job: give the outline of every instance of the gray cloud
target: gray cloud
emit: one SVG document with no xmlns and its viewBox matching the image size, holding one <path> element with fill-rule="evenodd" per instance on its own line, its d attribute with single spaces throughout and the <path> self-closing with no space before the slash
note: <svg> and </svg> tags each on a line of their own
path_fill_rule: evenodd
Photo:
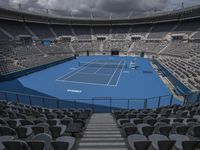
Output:
<svg viewBox="0 0 200 150">
<path fill-rule="evenodd" d="M 92 12 L 92 16 L 99 17 L 104 16 L 109 17 L 110 15 L 115 16 L 126 16 L 133 15 L 131 16 L 157 11 L 163 11 L 176 9 L 181 8 L 181 3 L 184 2 L 186 6 L 191 5 L 200 4 L 200 0 L 1 0 L 10 4 L 17 4 L 21 3 L 23 9 L 27 9 L 37 11 L 47 11 L 44 9 L 50 9 L 53 13 L 65 15 L 82 16 L 88 17 L 91 16 L 91 12 Z"/>
</svg>

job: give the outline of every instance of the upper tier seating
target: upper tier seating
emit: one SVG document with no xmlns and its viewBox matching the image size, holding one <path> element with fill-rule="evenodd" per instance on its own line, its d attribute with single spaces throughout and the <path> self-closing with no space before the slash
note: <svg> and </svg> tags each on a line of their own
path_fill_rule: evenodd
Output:
<svg viewBox="0 0 200 150">
<path fill-rule="evenodd" d="M 31 35 L 26 29 L 23 22 L 14 21 L 2 20 L 0 22 L 0 27 L 2 28 L 10 34 L 15 38 L 20 35 Z"/>
<path fill-rule="evenodd" d="M 50 39 L 54 38 L 53 39 L 55 38 L 51 31 L 50 32 L 49 25 L 45 24 L 37 23 L 26 23 L 26 26 L 40 39 Z"/>
<path fill-rule="evenodd" d="M 51 26 L 55 32 L 57 36 L 72 36 L 72 34 L 71 27 L 66 25 L 51 25 Z"/>
</svg>

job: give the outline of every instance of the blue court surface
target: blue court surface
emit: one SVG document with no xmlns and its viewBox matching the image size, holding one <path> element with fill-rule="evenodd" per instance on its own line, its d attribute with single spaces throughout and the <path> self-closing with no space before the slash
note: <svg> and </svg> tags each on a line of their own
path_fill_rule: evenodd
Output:
<svg viewBox="0 0 200 150">
<path fill-rule="evenodd" d="M 170 91 L 162 81 L 152 67 L 148 59 L 138 57 L 132 58 L 134 57 L 106 56 L 82 56 L 75 59 L 53 67 L 28 75 L 17 79 L 24 87 L 44 94 L 49 96 L 54 97 L 68 101 L 72 101 L 75 99 L 83 103 L 91 103 L 92 97 L 104 99 L 103 101 L 97 100 L 95 104 L 103 106 L 109 106 L 109 102 L 105 100 L 105 99 L 110 97 L 117 100 L 112 102 L 112 106 L 117 107 L 127 107 L 127 99 L 135 99 L 129 103 L 130 107 L 139 108 L 143 107 L 143 101 L 140 101 L 140 99 L 150 98 L 147 105 L 150 108 L 157 107 L 158 98 L 152 98 L 167 95 L 171 95 Z M 160 105 L 169 105 L 170 97 L 166 96 L 167 97 L 163 97 Z M 132 61 L 136 62 L 135 63 L 136 69 L 131 69 L 129 66 Z M 174 99 L 173 103 L 180 103 L 179 100 Z M 0 85 L 1 88 L 1 82 Z"/>
<path fill-rule="evenodd" d="M 78 63 L 80 67 L 69 73 L 57 79 L 56 81 L 65 82 L 75 83 L 86 84 L 94 85 L 111 86 L 117 86 L 119 80 L 122 72 L 125 67 L 126 69 L 127 65 L 125 64 L 125 60 L 121 59 L 123 60 L 93 60 L 86 63 Z M 83 64 L 83 66 L 80 66 L 80 64 Z"/>
</svg>

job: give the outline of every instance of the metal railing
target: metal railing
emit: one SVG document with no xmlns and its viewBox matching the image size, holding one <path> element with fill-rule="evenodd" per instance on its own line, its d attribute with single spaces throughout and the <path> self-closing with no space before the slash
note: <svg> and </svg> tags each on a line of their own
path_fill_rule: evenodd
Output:
<svg viewBox="0 0 200 150">
<path fill-rule="evenodd" d="M 102 97 L 93 97 L 89 99 L 59 99 L 52 97 L 41 96 L 28 94 L 14 92 L 4 91 L 0 91 L 0 100 L 4 100 L 8 102 L 14 102 L 27 104 L 33 106 L 37 106 L 49 108 L 60 108 L 58 109 L 67 108 L 92 108 L 94 112 L 111 112 L 112 109 L 139 109 L 154 108 L 158 108 L 162 106 L 173 105 L 175 101 L 173 95 L 166 95 L 157 97 L 145 98 L 122 98 Z"/>
</svg>

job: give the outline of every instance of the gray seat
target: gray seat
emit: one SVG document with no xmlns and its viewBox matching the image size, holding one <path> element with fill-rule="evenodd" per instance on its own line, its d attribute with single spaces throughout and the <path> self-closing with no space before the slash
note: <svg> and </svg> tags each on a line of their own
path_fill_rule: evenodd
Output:
<svg viewBox="0 0 200 150">
<path fill-rule="evenodd" d="M 149 135 L 153 134 L 155 128 L 152 126 L 146 126 L 142 128 L 142 132 L 144 136 L 148 137 Z"/>
<path fill-rule="evenodd" d="M 127 123 L 130 123 L 130 120 L 128 119 L 119 119 L 117 120 L 117 124 L 120 128 L 123 124 Z"/>
<path fill-rule="evenodd" d="M 44 133 L 45 130 L 44 127 L 34 126 L 33 125 L 32 129 L 35 135 L 42 133 Z"/>
<path fill-rule="evenodd" d="M 26 142 L 19 140 L 12 140 L 10 141 L 4 141 L 3 144 L 5 146 L 6 150 L 29 150 L 29 148 Z"/>
<path fill-rule="evenodd" d="M 68 150 L 69 144 L 68 142 L 54 141 L 52 142 L 51 143 L 51 144 L 54 150 Z"/>
<path fill-rule="evenodd" d="M 39 134 L 38 134 L 33 137 L 31 141 L 41 141 L 45 143 L 45 148 L 48 150 L 49 150 L 50 146 L 51 146 L 51 142 L 52 138 L 49 134 L 43 133 Z"/>
<path fill-rule="evenodd" d="M 48 133 L 48 131 L 49 125 L 46 123 L 39 123 L 35 126 L 38 127 L 43 127 L 44 128 L 44 132 L 47 133 Z"/>
<path fill-rule="evenodd" d="M 132 125 L 133 126 L 127 126 L 123 128 L 122 127 L 122 132 L 125 137 L 126 137 L 132 134 L 135 134 L 137 130 L 137 127 Z"/>
<path fill-rule="evenodd" d="M 143 127 L 151 126 L 149 124 L 143 123 L 142 124 L 138 124 L 137 127 L 137 129 L 140 134 L 143 134 L 143 129 L 142 131 Z"/>
<path fill-rule="evenodd" d="M 62 136 L 56 139 L 57 142 L 67 142 L 69 144 L 68 149 L 69 150 L 71 150 L 75 144 L 75 138 L 70 136 Z"/>
<path fill-rule="evenodd" d="M 159 128 L 159 133 L 166 136 L 169 136 L 170 132 L 171 132 L 172 128 L 171 126 L 162 126 L 160 127 Z"/>
<path fill-rule="evenodd" d="M 43 141 L 37 140 L 39 141 L 35 140 L 33 141 L 27 141 L 27 143 L 31 150 L 44 150 L 45 146 L 45 143 Z"/>
<path fill-rule="evenodd" d="M 175 130 L 176 135 L 177 134 L 186 135 L 189 128 L 189 126 L 177 126 Z"/>
<path fill-rule="evenodd" d="M 5 148 L 2 142 L 7 141 L 13 140 L 15 137 L 13 136 L 0 136 L 0 150 L 6 149 Z"/>
<path fill-rule="evenodd" d="M 66 125 L 67 126 L 71 123 L 73 123 L 73 119 L 69 117 L 62 119 L 61 122 L 62 125 Z"/>
<path fill-rule="evenodd" d="M 18 138 L 28 138 L 32 133 L 32 128 L 27 126 L 22 126 L 24 127 L 19 127 L 15 128 L 16 133 L 17 133 Z"/>
<path fill-rule="evenodd" d="M 185 141 L 189 141 L 189 138 L 187 136 L 178 134 L 171 134 L 169 137 L 170 140 L 175 140 L 176 141 L 175 145 L 177 149 L 182 150 L 183 149 L 182 142 Z"/>
<path fill-rule="evenodd" d="M 66 130 L 66 126 L 64 125 L 59 125 L 57 126 L 53 126 L 49 127 L 49 131 L 50 131 L 53 138 L 57 138 L 63 135 Z"/>
<path fill-rule="evenodd" d="M 183 150 L 194 150 L 199 149 L 199 147 L 200 141 L 193 141 L 189 140 L 191 141 L 184 141 L 182 142 Z"/>
<path fill-rule="evenodd" d="M 134 118 L 130 120 L 131 122 L 132 123 L 136 125 L 143 123 L 143 120 L 139 118 Z"/>
<path fill-rule="evenodd" d="M 151 141 L 148 141 L 146 137 L 143 135 L 137 134 L 133 134 L 135 135 L 129 135 L 128 138 L 128 142 L 132 150 L 147 150 L 149 147 L 151 143 Z"/>
<path fill-rule="evenodd" d="M 198 124 L 197 126 L 192 126 L 191 129 L 190 127 L 188 132 L 191 136 L 196 137 L 200 137 L 200 127 Z"/>
<path fill-rule="evenodd" d="M 15 136 L 16 134 L 15 130 L 9 127 L 0 127 L 0 136 Z"/>
<path fill-rule="evenodd" d="M 175 143 L 175 141 L 172 141 L 168 139 L 165 135 L 155 134 L 153 134 L 149 136 L 149 139 L 152 143 L 153 148 L 157 150 L 171 150 Z"/>
</svg>

